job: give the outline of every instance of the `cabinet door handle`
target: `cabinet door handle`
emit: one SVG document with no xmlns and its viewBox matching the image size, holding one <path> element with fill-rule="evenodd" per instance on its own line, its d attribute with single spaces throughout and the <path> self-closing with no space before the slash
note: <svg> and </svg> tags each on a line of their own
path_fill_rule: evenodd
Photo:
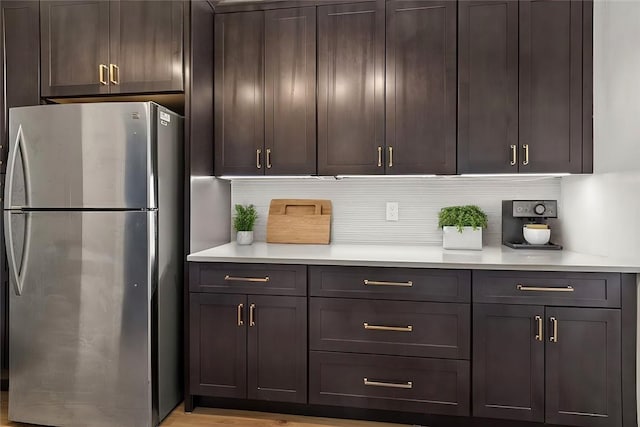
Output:
<svg viewBox="0 0 640 427">
<path fill-rule="evenodd" d="M 511 144 L 513 145 L 510 145 L 511 151 L 511 160 L 510 165 L 512 166 L 516 165 L 517 161 L 517 147 L 515 144 Z"/>
<path fill-rule="evenodd" d="M 119 67 L 115 64 L 110 64 L 109 69 L 110 78 L 110 82 L 116 85 L 119 85 Z"/>
<path fill-rule="evenodd" d="M 558 343 L 558 322 L 556 318 L 554 317 L 550 317 L 550 321 L 552 325 L 553 334 L 550 338 L 550 342 Z"/>
<path fill-rule="evenodd" d="M 109 72 L 109 68 L 104 64 L 100 64 L 99 67 L 99 80 L 102 85 L 108 85 L 108 82 L 105 74 Z"/>
<path fill-rule="evenodd" d="M 244 322 L 242 318 L 242 314 L 244 306 L 242 303 L 237 306 L 237 325 L 239 326 L 243 326 L 244 324 Z"/>
<path fill-rule="evenodd" d="M 517 289 L 520 291 L 544 292 L 573 292 L 576 290 L 572 286 L 568 285 L 564 287 L 548 287 L 532 286 L 528 286 L 521 284 L 517 284 Z"/>
<path fill-rule="evenodd" d="M 525 158 L 523 162 L 523 165 L 528 165 L 529 163 L 529 145 L 527 144 L 523 144 L 523 146 Z"/>
<path fill-rule="evenodd" d="M 377 149 L 378 153 L 378 160 L 377 165 L 378 167 L 382 167 L 382 147 L 380 146 L 379 145 Z"/>
<path fill-rule="evenodd" d="M 364 329 L 371 330 L 389 331 L 408 332 L 412 332 L 414 326 L 410 325 L 409 325 L 405 327 L 383 326 L 379 325 L 371 325 L 365 322 L 363 325 Z"/>
<path fill-rule="evenodd" d="M 391 146 L 388 147 L 389 155 L 389 167 L 393 167 L 393 147 Z"/>
<path fill-rule="evenodd" d="M 250 277 L 235 277 L 227 275 L 224 278 L 225 281 L 235 281 L 256 282 L 267 282 L 270 280 L 269 276 L 262 278 L 256 277 L 258 278 Z"/>
<path fill-rule="evenodd" d="M 535 318 L 536 323 L 537 321 L 537 333 L 534 338 L 538 341 L 543 341 L 543 320 L 541 316 L 536 315 Z"/>
<path fill-rule="evenodd" d="M 371 285 L 378 286 L 394 286 L 407 287 L 411 287 L 413 286 L 413 282 L 412 281 L 402 282 L 380 281 L 373 281 L 365 279 L 364 278 L 363 284 L 371 286 Z"/>
<path fill-rule="evenodd" d="M 267 169 L 270 169 L 272 167 L 271 160 L 271 149 L 266 149 L 266 165 Z"/>
<path fill-rule="evenodd" d="M 261 169 L 262 165 L 261 164 L 261 156 L 262 150 L 260 149 L 256 149 L 256 165 L 257 169 Z"/>
<path fill-rule="evenodd" d="M 251 327 L 255 326 L 255 311 L 256 305 L 254 304 L 250 304 L 249 321 L 249 326 Z"/>
<path fill-rule="evenodd" d="M 365 386 L 387 387 L 390 388 L 413 389 L 413 382 L 410 381 L 403 383 L 387 382 L 370 380 L 367 378 L 363 378 L 363 382 Z"/>
</svg>

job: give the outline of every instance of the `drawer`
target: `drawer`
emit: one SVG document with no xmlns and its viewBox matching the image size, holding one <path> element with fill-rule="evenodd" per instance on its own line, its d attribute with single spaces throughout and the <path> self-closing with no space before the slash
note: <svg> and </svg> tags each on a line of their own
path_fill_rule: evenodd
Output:
<svg viewBox="0 0 640 427">
<path fill-rule="evenodd" d="M 443 358 L 468 359 L 470 352 L 470 304 L 347 299 L 325 298 L 311 297 L 310 302 L 310 349 L 318 350 Z"/>
<path fill-rule="evenodd" d="M 189 270 L 190 292 L 199 292 L 261 294 L 306 296 L 306 283 L 307 267 L 303 265 L 255 264 L 221 263 L 189 263 Z"/>
<path fill-rule="evenodd" d="M 446 302 L 470 302 L 470 271 L 464 270 L 393 268 L 347 267 L 327 266 L 309 266 L 310 294 L 314 296 L 354 298 L 370 298 L 400 300 L 416 300 Z"/>
<path fill-rule="evenodd" d="M 575 306 L 594 307 L 621 307 L 621 275 L 617 273 L 544 272 L 484 271 L 473 271 L 473 302 L 543 305 Z"/>
<path fill-rule="evenodd" d="M 309 404 L 315 404 L 436 414 L 455 415 L 469 415 L 469 404 L 470 370 L 468 361 L 391 356 L 320 352 L 312 351 L 310 355 L 309 388 Z"/>
</svg>

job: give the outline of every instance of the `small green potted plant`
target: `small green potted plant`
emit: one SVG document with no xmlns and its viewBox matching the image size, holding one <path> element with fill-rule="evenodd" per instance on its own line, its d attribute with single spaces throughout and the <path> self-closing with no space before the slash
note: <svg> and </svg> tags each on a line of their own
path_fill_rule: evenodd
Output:
<svg viewBox="0 0 640 427">
<path fill-rule="evenodd" d="M 487 216 L 478 206 L 472 205 L 466 205 L 464 206 L 453 206 L 442 208 L 439 214 L 439 225 L 443 230 L 443 249 L 459 249 L 482 250 L 482 228 L 487 228 Z"/>
<path fill-rule="evenodd" d="M 236 238 L 237 244 L 242 245 L 250 245 L 253 241 L 253 227 L 258 216 L 254 204 L 247 205 L 235 204 L 235 215 L 233 219 L 234 227 L 237 233 Z"/>
</svg>

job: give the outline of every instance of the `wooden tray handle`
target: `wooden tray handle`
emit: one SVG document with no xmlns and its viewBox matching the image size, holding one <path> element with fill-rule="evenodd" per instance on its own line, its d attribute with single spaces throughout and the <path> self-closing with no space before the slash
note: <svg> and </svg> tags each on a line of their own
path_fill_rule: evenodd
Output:
<svg viewBox="0 0 640 427">
<path fill-rule="evenodd" d="M 298 202 L 294 203 L 288 203 L 282 204 L 281 213 L 282 215 L 286 214 L 286 211 L 287 207 L 301 206 L 314 206 L 315 208 L 314 215 L 321 215 L 322 213 L 322 205 L 319 203 L 312 203 L 314 202 L 307 203 L 301 202 Z"/>
</svg>

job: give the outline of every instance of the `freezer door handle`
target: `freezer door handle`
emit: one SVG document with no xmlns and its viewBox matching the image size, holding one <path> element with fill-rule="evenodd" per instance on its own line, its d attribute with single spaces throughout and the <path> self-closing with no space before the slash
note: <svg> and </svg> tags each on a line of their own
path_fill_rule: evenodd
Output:
<svg viewBox="0 0 640 427">
<path fill-rule="evenodd" d="M 7 182 L 5 184 L 5 208 L 15 209 L 12 205 L 13 201 L 13 184 L 15 172 L 15 166 L 18 152 L 20 151 L 22 155 L 21 157 L 24 177 L 25 204 L 29 205 L 30 184 L 29 179 L 29 167 L 26 152 L 23 148 L 24 144 L 24 135 L 22 125 L 19 125 L 16 137 L 15 144 L 13 145 L 6 171 Z"/>
<path fill-rule="evenodd" d="M 15 295 L 20 296 L 22 293 L 24 282 L 24 275 L 26 272 L 30 250 L 29 249 L 31 238 L 31 225 L 30 214 L 27 212 L 16 212 L 7 210 L 4 217 L 5 225 L 5 237 L 7 249 L 7 256 L 13 280 Z M 15 246 L 13 236 L 12 221 L 11 219 L 12 215 L 25 215 L 25 230 L 24 237 L 23 252 L 21 255 L 22 260 L 20 268 L 18 269 L 16 259 Z"/>
</svg>

